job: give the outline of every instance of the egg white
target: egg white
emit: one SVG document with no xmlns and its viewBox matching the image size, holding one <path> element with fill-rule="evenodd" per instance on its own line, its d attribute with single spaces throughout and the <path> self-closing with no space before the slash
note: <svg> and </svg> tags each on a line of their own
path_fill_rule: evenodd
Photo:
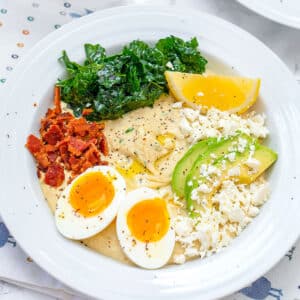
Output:
<svg viewBox="0 0 300 300">
<path fill-rule="evenodd" d="M 105 166 L 96 166 L 86 170 L 86 171 L 77 177 L 71 184 L 67 186 L 58 200 L 56 205 L 55 216 L 55 220 L 57 228 L 62 235 L 70 239 L 79 240 L 90 237 L 100 232 L 108 226 L 114 219 L 118 211 L 121 201 L 124 201 L 126 193 L 126 185 L 123 178 L 113 167 Z M 111 202 L 103 211 L 96 215 L 91 217 L 85 217 L 76 212 L 69 202 L 69 197 L 72 186 L 74 185 L 79 178 L 90 172 L 94 172 L 96 171 L 100 172 L 105 176 L 112 178 L 112 182 L 114 189 L 114 197 Z"/>
<path fill-rule="evenodd" d="M 143 187 L 135 190 L 127 194 L 126 200 L 122 202 L 118 212 L 116 226 L 118 239 L 122 248 L 122 249 L 129 259 L 137 265 L 147 269 L 154 269 L 159 268 L 166 264 L 171 257 L 175 244 L 175 233 L 171 225 L 164 237 L 162 237 L 159 241 L 146 243 L 138 240 L 133 236 L 127 224 L 127 215 L 130 209 L 137 203 L 148 199 L 161 198 L 157 191 Z"/>
</svg>

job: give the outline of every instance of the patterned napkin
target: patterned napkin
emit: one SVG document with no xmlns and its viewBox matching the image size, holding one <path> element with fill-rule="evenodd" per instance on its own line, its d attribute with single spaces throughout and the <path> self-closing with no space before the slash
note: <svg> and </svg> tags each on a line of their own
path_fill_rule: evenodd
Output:
<svg viewBox="0 0 300 300">
<path fill-rule="evenodd" d="M 47 34 L 73 19 L 89 14 L 96 10 L 123 4 L 146 2 L 141 0 L 132 1 L 112 0 L 89 0 L 85 1 L 75 0 L 67 2 L 63 0 L 44 1 L 40 0 L 0 0 L 0 93 L 21 56 L 39 40 Z M 42 270 L 23 252 L 0 219 L 0 280 L 24 287 L 61 299 L 82 298 L 69 288 L 59 282 Z M 261 299 L 293 300 L 300 299 L 300 241 L 296 246 L 292 247 L 279 264 L 268 273 L 234 295 L 227 297 L 226 300 Z M 177 1 L 159 1 L 165 4 L 173 4 Z M 217 1 L 210 1 L 212 6 L 216 6 Z"/>
</svg>

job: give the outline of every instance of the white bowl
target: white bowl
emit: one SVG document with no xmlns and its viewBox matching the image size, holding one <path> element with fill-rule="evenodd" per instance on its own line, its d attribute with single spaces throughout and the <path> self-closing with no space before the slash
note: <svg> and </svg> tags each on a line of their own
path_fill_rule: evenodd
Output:
<svg viewBox="0 0 300 300">
<path fill-rule="evenodd" d="M 300 9 L 299 0 L 284 0 L 279 1 L 269 0 L 236 0 L 246 7 L 259 14 L 276 22 L 292 27 L 300 29 Z"/>
<path fill-rule="evenodd" d="M 293 77 L 286 67 L 266 46 L 244 31 L 229 23 L 217 18 L 203 13 L 158 7 L 136 7 L 115 8 L 95 13 L 71 23 L 53 33 L 40 42 L 22 61 L 8 83 L 1 115 L 1 192 L 0 203 L 1 215 L 11 231 L 22 247 L 41 267 L 66 284 L 88 295 L 108 299 L 153 299 L 213 299 L 236 291 L 266 272 L 281 258 L 297 238 L 300 230 L 300 205 L 298 189 L 300 185 L 299 146 L 299 107 L 300 91 Z M 232 244 L 223 251 L 206 259 L 192 261 L 180 266 L 170 266 L 159 270 L 149 271 L 125 265 L 96 253 L 76 243 L 63 238 L 56 230 L 53 217 L 42 195 L 37 178 L 34 161 L 24 146 L 28 133 L 38 134 L 39 121 L 52 103 L 52 90 L 57 78 L 63 76 L 63 69 L 57 61 L 62 49 L 67 50 L 73 60 L 83 59 L 83 43 L 100 43 L 111 51 L 118 49 L 124 44 L 134 39 L 153 41 L 171 34 L 188 39 L 195 36 L 199 39 L 201 51 L 213 61 L 217 58 L 221 62 L 233 67 L 240 73 L 249 76 L 262 78 L 261 97 L 258 110 L 263 110 L 267 114 L 270 131 L 269 145 L 279 153 L 279 158 L 269 175 L 272 191 L 271 197 L 262 209 L 260 214 Z M 37 107 L 32 106 L 34 102 L 38 103 Z"/>
</svg>

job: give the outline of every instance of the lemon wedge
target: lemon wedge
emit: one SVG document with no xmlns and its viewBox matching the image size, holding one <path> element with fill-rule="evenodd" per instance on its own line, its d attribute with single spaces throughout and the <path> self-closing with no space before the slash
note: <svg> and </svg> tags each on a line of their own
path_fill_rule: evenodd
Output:
<svg viewBox="0 0 300 300">
<path fill-rule="evenodd" d="M 214 107 L 220 110 L 232 113 L 242 113 L 249 109 L 256 101 L 259 93 L 260 83 L 260 79 L 254 79 L 242 77 L 194 74 L 177 72 L 166 71 L 165 76 L 170 90 L 176 100 L 184 102 L 191 106 L 201 106 L 209 108 Z"/>
</svg>

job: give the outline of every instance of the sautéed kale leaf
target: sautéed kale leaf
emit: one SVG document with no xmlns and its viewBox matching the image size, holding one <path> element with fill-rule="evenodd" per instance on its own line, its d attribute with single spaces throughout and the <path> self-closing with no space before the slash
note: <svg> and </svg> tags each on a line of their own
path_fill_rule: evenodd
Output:
<svg viewBox="0 0 300 300">
<path fill-rule="evenodd" d="M 195 73 L 203 73 L 207 62 L 198 49 L 198 43 L 196 38 L 186 41 L 174 36 L 170 36 L 159 40 L 153 47 L 142 41 L 136 40 L 125 46 L 120 53 L 111 56 L 107 56 L 104 48 L 99 45 L 84 44 L 86 59 L 82 65 L 71 61 L 64 50 L 61 59 L 66 69 L 68 75 L 66 79 L 58 81 L 57 85 L 61 87 L 61 99 L 70 106 L 76 116 L 80 116 L 84 108 L 91 108 L 93 112 L 85 116 L 89 120 L 98 121 L 102 120 L 119 118 L 125 113 L 141 107 L 152 106 L 158 97 L 167 91 L 167 84 L 163 73 L 167 70 Z"/>
</svg>

